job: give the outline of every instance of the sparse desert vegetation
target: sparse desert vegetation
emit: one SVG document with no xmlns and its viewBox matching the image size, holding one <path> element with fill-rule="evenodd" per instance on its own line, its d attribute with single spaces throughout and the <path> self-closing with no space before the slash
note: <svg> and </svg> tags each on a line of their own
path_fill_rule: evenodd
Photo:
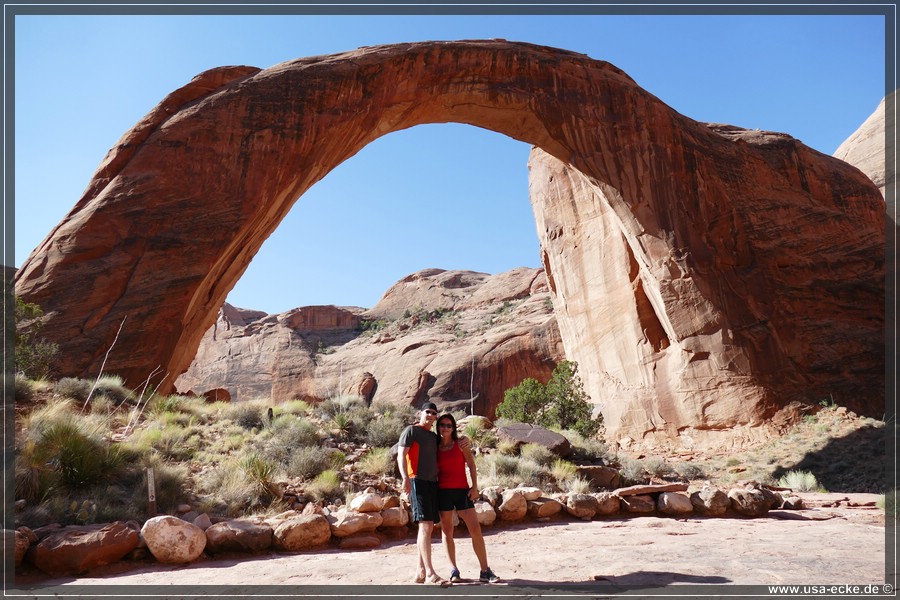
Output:
<svg viewBox="0 0 900 600">
<path fill-rule="evenodd" d="M 367 406 L 357 397 L 337 397 L 313 406 L 296 400 L 256 399 L 239 403 L 209 402 L 203 398 L 178 395 L 142 397 L 111 376 L 95 382 L 70 378 L 53 381 L 16 377 L 17 399 L 15 477 L 17 524 L 35 527 L 51 523 L 84 524 L 145 517 L 148 511 L 147 488 L 148 468 L 153 470 L 158 512 L 173 512 L 182 503 L 211 514 L 234 516 L 281 511 L 306 502 L 345 503 L 347 496 L 370 486 L 386 492 L 399 489 L 391 448 L 404 426 L 415 421 L 415 408 L 379 403 Z M 578 476 L 577 465 L 608 465 L 619 470 L 624 484 L 674 481 L 730 484 L 743 479 L 804 491 L 859 491 L 884 493 L 883 448 L 885 423 L 852 415 L 839 407 L 823 405 L 813 417 L 802 420 L 786 435 L 757 448 L 720 455 L 632 455 L 613 449 L 600 437 L 557 428 L 571 442 L 574 452 L 563 460 L 542 446 L 517 444 L 497 436 L 495 425 L 482 418 L 465 419 L 461 432 L 473 440 L 481 487 L 528 485 L 554 492 L 590 492 L 592 483 Z"/>
</svg>

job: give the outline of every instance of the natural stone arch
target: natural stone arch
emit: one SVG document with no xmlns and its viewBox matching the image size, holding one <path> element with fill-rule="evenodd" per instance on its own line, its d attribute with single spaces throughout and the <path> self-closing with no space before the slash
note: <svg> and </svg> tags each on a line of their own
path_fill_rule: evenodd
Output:
<svg viewBox="0 0 900 600">
<path fill-rule="evenodd" d="M 880 415 L 883 385 L 883 203 L 873 185 L 853 167 L 810 150 L 792 138 L 703 125 L 677 113 L 610 64 L 568 51 L 497 40 L 400 44 L 295 60 L 268 68 L 226 67 L 207 71 L 167 97 L 112 148 L 75 207 L 25 262 L 16 277 L 16 293 L 44 307 L 46 334 L 59 344 L 61 373 L 94 377 L 102 364 L 136 386 L 157 370 L 167 374 L 159 389 L 165 392 L 190 363 L 205 330 L 261 245 L 305 190 L 371 141 L 390 132 L 425 123 L 458 122 L 486 128 L 536 146 L 553 158 L 544 173 L 557 172 L 605 200 L 604 222 L 620 231 L 649 351 L 640 355 L 659 373 L 640 373 L 641 382 L 612 386 L 620 424 L 640 437 L 658 429 L 674 436 L 690 425 L 676 410 L 660 416 L 657 396 L 675 404 L 700 391 L 705 430 L 756 424 L 802 392 L 853 390 L 857 408 Z M 542 245 L 563 330 L 597 321 L 591 289 L 569 281 L 563 288 L 567 221 L 543 231 Z M 590 223 L 595 203 L 582 208 L 577 195 L 545 185 L 540 206 L 568 201 L 580 226 Z M 588 365 L 590 352 L 609 352 L 609 346 L 570 336 L 566 355 Z M 715 391 L 737 398 L 736 415 L 716 414 Z M 701 378 L 671 375 L 694 360 L 705 363 Z M 692 354 L 691 360 L 678 359 L 671 348 Z"/>
</svg>

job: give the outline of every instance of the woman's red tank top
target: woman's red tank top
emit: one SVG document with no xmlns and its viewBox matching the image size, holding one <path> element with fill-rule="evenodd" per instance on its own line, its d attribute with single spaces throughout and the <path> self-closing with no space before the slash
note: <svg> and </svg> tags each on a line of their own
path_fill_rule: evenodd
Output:
<svg viewBox="0 0 900 600">
<path fill-rule="evenodd" d="M 438 449 L 439 488 L 451 489 L 455 488 L 469 489 L 469 484 L 466 475 L 466 465 L 464 455 L 459 447 L 458 442 L 454 442 L 453 446 L 447 450 Z"/>
</svg>

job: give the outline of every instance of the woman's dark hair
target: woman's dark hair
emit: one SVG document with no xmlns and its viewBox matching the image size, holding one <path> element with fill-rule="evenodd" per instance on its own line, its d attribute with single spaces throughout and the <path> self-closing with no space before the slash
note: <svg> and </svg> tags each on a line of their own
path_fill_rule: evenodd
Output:
<svg viewBox="0 0 900 600">
<path fill-rule="evenodd" d="M 437 418 L 436 424 L 436 428 L 439 430 L 440 426 L 442 420 L 449 420 L 452 426 L 451 433 L 452 438 L 454 441 L 458 440 L 457 425 L 456 421 L 452 414 L 448 413 L 444 413 Z M 438 430 L 438 435 L 440 433 Z"/>
</svg>

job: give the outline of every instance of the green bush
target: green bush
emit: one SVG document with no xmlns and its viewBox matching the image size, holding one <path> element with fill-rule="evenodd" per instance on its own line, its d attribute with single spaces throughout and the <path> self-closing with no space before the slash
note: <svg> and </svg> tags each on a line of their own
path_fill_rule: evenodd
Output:
<svg viewBox="0 0 900 600">
<path fill-rule="evenodd" d="M 521 422 L 562 429 L 571 429 L 588 438 L 596 434 L 602 425 L 602 417 L 591 418 L 592 408 L 577 372 L 577 363 L 564 360 L 557 364 L 549 381 L 544 385 L 531 378 L 524 379 L 518 386 L 506 390 L 504 397 L 496 412 L 499 417 Z"/>
<path fill-rule="evenodd" d="M 25 302 L 21 297 L 15 295 L 15 321 L 14 354 L 16 372 L 32 378 L 44 378 L 50 375 L 52 362 L 58 350 L 57 344 L 49 342 L 39 336 L 42 325 L 43 310 L 37 304 Z"/>
<path fill-rule="evenodd" d="M 117 405 L 134 398 L 134 394 L 124 386 L 123 380 L 119 375 L 102 375 L 98 380 L 94 388 L 94 398 L 102 396 L 107 398 Z"/>
</svg>

